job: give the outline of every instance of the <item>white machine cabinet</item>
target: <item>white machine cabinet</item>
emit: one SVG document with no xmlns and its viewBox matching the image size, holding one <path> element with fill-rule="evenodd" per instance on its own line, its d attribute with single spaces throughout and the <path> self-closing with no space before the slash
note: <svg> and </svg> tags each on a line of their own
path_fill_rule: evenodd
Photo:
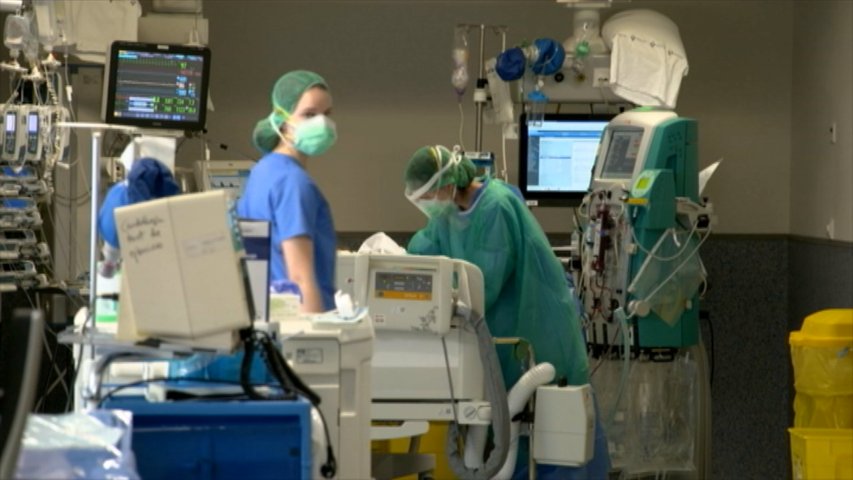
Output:
<svg viewBox="0 0 853 480">
<path fill-rule="evenodd" d="M 303 382 L 321 397 L 320 408 L 327 422 L 333 450 L 337 459 L 338 471 L 337 478 L 344 480 L 371 479 L 370 433 L 371 415 L 371 362 L 374 333 L 369 317 L 365 316 L 362 320 L 353 323 L 323 322 L 321 317 L 293 319 L 280 324 L 284 357 Z M 316 464 L 313 475 L 318 478 Z M 325 451 L 319 457 L 325 460 Z"/>
</svg>

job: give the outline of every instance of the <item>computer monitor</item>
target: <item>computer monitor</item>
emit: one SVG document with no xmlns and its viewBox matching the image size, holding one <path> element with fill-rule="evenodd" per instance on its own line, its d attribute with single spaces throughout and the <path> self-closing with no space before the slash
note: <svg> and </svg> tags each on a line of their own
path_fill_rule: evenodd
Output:
<svg viewBox="0 0 853 480">
<path fill-rule="evenodd" d="M 541 125 L 528 125 L 525 114 L 521 116 L 519 134 L 519 187 L 528 204 L 542 206 L 578 206 L 589 188 L 600 140 L 605 127 L 615 115 L 567 114 L 546 114 Z"/>
<path fill-rule="evenodd" d="M 107 60 L 102 107 L 102 116 L 105 123 L 134 126 L 143 128 L 191 131 L 202 131 L 205 125 L 210 66 L 210 51 L 207 47 L 166 45 L 117 41 L 112 44 Z"/>
</svg>

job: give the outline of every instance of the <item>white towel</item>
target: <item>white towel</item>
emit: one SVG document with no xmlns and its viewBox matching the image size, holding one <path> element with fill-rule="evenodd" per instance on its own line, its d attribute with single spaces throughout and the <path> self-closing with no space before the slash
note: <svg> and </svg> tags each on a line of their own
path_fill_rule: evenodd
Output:
<svg viewBox="0 0 853 480">
<path fill-rule="evenodd" d="M 682 77 L 686 75 L 688 68 L 687 60 L 684 56 L 669 48 L 665 44 L 643 38 L 637 35 L 620 33 L 613 36 L 611 60 L 610 87 L 615 94 L 638 105 L 671 108 L 675 108 Z"/>
<path fill-rule="evenodd" d="M 75 54 L 83 60 L 99 63 L 105 63 L 105 53 L 112 42 L 116 40 L 137 41 L 138 20 L 142 13 L 140 2 L 136 0 L 88 0 L 66 2 L 67 7 L 71 8 L 72 23 L 74 32 L 73 37 L 76 41 Z"/>
<path fill-rule="evenodd" d="M 386 254 L 395 255 L 406 255 L 406 250 L 398 245 L 393 239 L 383 232 L 378 232 L 366 239 L 360 247 L 358 253 Z"/>
</svg>

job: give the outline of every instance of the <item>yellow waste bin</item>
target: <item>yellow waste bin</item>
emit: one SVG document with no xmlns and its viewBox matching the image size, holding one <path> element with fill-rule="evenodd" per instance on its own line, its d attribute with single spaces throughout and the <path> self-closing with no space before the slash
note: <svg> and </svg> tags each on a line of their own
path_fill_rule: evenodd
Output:
<svg viewBox="0 0 853 480">
<path fill-rule="evenodd" d="M 800 331 L 791 332 L 789 340 L 794 371 L 795 390 L 794 409 L 795 413 L 794 428 L 853 428 L 853 309 L 833 309 L 818 312 L 807 317 Z"/>
<path fill-rule="evenodd" d="M 431 454 L 435 456 L 435 469 L 432 473 L 431 477 L 436 480 L 455 480 L 456 476 L 452 472 L 446 452 L 446 440 L 448 428 L 448 422 L 430 422 L 428 432 L 420 437 L 420 442 L 418 450 L 412 453 Z M 371 448 L 373 453 L 405 453 L 409 451 L 410 439 L 394 439 L 390 440 L 372 441 Z M 404 477 L 400 477 L 394 480 L 417 480 L 417 475 L 410 475 Z"/>
<path fill-rule="evenodd" d="M 853 429 L 828 429 L 790 428 L 792 467 L 792 480 L 853 480 Z"/>
</svg>

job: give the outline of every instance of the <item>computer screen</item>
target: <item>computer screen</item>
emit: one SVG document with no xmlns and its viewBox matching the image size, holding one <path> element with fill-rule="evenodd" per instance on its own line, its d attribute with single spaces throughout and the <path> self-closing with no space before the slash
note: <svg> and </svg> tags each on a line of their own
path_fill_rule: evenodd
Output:
<svg viewBox="0 0 853 480">
<path fill-rule="evenodd" d="M 569 206 L 578 205 L 589 188 L 600 140 L 605 127 L 615 115 L 555 114 L 546 114 L 541 125 L 528 125 L 524 115 L 520 118 L 519 141 L 519 186 L 526 200 L 530 203 L 545 206 Z"/>
<path fill-rule="evenodd" d="M 210 50 L 204 47 L 149 44 L 117 41 L 112 44 L 108 61 L 104 93 L 103 112 L 104 121 L 108 123 L 160 129 L 174 129 L 188 131 L 201 131 L 205 126 L 210 65 Z"/>
<path fill-rule="evenodd" d="M 603 167 L 601 170 L 601 178 L 608 179 L 632 179 L 636 162 L 639 155 L 640 147 L 644 131 L 642 128 L 636 129 L 635 128 L 627 129 L 620 128 L 611 130 L 606 156 Z"/>
</svg>

